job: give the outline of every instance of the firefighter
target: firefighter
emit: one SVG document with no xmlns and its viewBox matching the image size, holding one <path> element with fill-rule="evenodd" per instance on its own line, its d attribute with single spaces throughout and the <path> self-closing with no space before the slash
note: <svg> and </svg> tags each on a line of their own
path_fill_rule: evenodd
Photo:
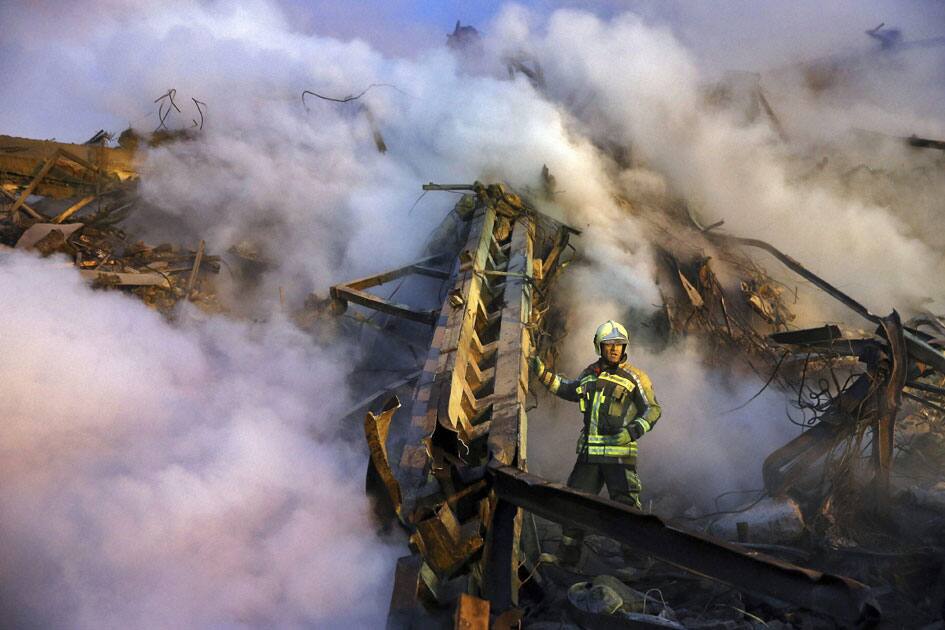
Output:
<svg viewBox="0 0 945 630">
<path fill-rule="evenodd" d="M 626 351 L 629 344 L 629 335 L 625 327 L 612 319 L 598 326 L 593 343 L 600 360 L 588 366 L 576 380 L 569 380 L 548 370 L 537 354 L 530 359 L 532 372 L 552 393 L 566 400 L 577 402 L 583 414 L 583 426 L 577 445 L 577 460 L 567 482 L 568 486 L 597 495 L 605 483 L 611 499 L 640 509 L 641 483 L 636 471 L 637 440 L 653 427 L 662 413 L 654 395 L 651 382 L 646 374 L 628 362 Z M 583 534 L 580 530 L 565 528 L 559 560 L 563 564 L 576 566 L 580 558 Z M 634 556 L 625 550 L 625 556 L 628 560 Z"/>
</svg>

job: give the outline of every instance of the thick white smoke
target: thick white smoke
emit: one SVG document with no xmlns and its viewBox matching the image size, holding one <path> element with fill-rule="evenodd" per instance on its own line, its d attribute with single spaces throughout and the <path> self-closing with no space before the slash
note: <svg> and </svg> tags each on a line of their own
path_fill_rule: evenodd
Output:
<svg viewBox="0 0 945 630">
<path fill-rule="evenodd" d="M 685 197 L 707 224 L 723 218 L 730 233 L 768 240 L 883 313 L 895 308 L 910 310 L 930 298 L 940 307 L 944 296 L 940 278 L 945 269 L 942 254 L 920 236 L 932 226 L 911 222 L 918 217 L 909 208 L 914 193 L 903 186 L 902 197 L 883 206 L 794 175 L 791 158 L 808 149 L 807 143 L 783 144 L 763 117 L 753 124 L 743 124 L 734 113 L 709 109 L 704 89 L 714 77 L 699 67 L 698 59 L 680 44 L 668 27 L 652 27 L 630 13 L 608 22 L 578 11 L 559 11 L 551 16 L 545 29 L 531 35 L 517 11 L 506 14 L 504 32 L 514 34 L 544 63 L 548 88 L 555 99 L 569 107 L 593 132 L 603 137 L 619 136 L 641 162 L 665 174 L 674 190 Z M 892 107 L 888 100 L 869 99 L 881 86 L 865 85 L 853 95 L 839 100 L 792 97 L 785 109 L 799 115 L 786 130 L 807 140 L 806 123 L 821 131 L 828 125 L 835 135 L 858 127 L 903 136 L 903 118 L 923 133 L 940 136 L 945 128 L 942 111 L 923 115 L 924 108 Z M 901 52 L 896 57 L 864 60 L 868 76 L 894 76 L 898 85 L 913 77 L 920 104 L 927 102 L 921 95 L 941 89 L 943 77 L 931 85 L 922 85 L 923 73 L 911 73 L 913 57 Z M 939 155 L 912 155 L 920 163 L 933 164 Z M 937 183 L 943 178 L 939 172 L 928 177 Z M 901 156 L 886 168 L 903 164 Z M 939 48 L 936 60 L 945 56 Z"/>
<path fill-rule="evenodd" d="M 34 258 L 16 257 L 3 261 L 5 335 L 24 339 L 22 347 L 9 344 L 1 370 L 8 393 L 2 520 L 5 565 L 13 568 L 5 584 L 3 607 L 20 625 L 41 627 L 378 626 L 386 609 L 394 559 L 402 550 L 375 539 L 362 497 L 364 446 L 342 440 L 330 422 L 347 403 L 345 381 L 360 356 L 357 348 L 318 349 L 280 320 L 251 326 L 214 318 L 173 328 L 132 300 L 83 288 L 70 270 L 53 270 Z M 157 126 L 141 106 L 173 86 L 186 113 L 172 115 L 171 126 L 186 126 L 191 96 L 208 104 L 204 129 L 197 139 L 151 150 L 143 166 L 142 194 L 161 214 L 135 217 L 148 240 L 205 238 L 212 253 L 249 238 L 274 265 L 265 285 L 274 302 L 280 285 L 296 300 L 311 290 L 323 292 L 334 281 L 395 266 L 415 256 L 451 201 L 429 196 L 408 214 L 423 181 L 505 180 L 515 186 L 534 185 L 543 163 L 560 173 L 575 197 L 608 203 L 606 172 L 588 140 L 569 132 L 566 114 L 540 97 L 527 82 L 458 75 L 456 60 L 444 50 L 432 51 L 416 62 L 385 59 L 362 43 L 299 36 L 271 6 L 177 3 L 147 10 L 121 5 L 91 12 L 97 21 L 71 14 L 71 25 L 89 29 L 82 37 L 44 23 L 46 37 L 63 36 L 60 65 L 40 55 L 34 67 L 51 73 L 46 87 L 80 111 L 66 127 L 80 141 L 94 111 L 133 121 L 140 131 Z M 299 98 L 303 88 L 341 97 L 373 83 L 384 83 L 350 106 Z M 389 147 L 386 156 L 377 153 L 361 103 L 371 108 Z M 7 132 L 28 134 L 21 123 Z"/>
<path fill-rule="evenodd" d="M 612 178 L 614 190 L 634 199 L 659 196 L 661 186 L 686 200 L 707 225 L 723 218 L 730 233 L 768 240 L 879 312 L 941 309 L 945 293 L 940 279 L 945 265 L 935 213 L 945 181 L 938 152 L 914 152 L 892 137 L 915 132 L 941 138 L 945 119 L 940 103 L 942 52 L 871 54 L 846 42 L 833 90 L 818 96 L 803 86 L 803 66 L 768 73 L 763 63 L 793 63 L 813 57 L 806 49 L 799 57 L 777 59 L 756 40 L 757 57 L 748 46 L 722 55 L 711 42 L 698 41 L 692 49 L 681 45 L 677 32 L 692 36 L 699 23 L 674 30 L 666 19 L 645 22 L 638 14 L 621 14 L 606 22 L 583 11 L 558 11 L 546 19 L 514 6 L 499 18 L 491 45 L 506 51 L 523 51 L 542 62 L 549 96 L 577 118 L 576 127 L 602 144 L 615 141 L 629 146 L 633 163 Z M 641 444 L 641 469 L 651 497 L 680 489 L 704 509 L 721 491 L 759 488 L 762 458 L 798 431 L 786 421 L 784 397 L 770 390 L 741 410 L 727 412 L 750 398 L 763 385 L 762 379 L 731 379 L 729 374 L 703 368 L 698 350 L 688 345 L 655 356 L 640 347 L 631 349 L 631 360 L 651 374 L 665 411 L 663 421 Z M 572 377 L 594 358 L 589 341 L 598 322 L 644 314 L 655 306 L 644 225 L 601 199 L 588 200 L 560 195 L 572 221 L 582 229 L 587 264 L 569 274 L 567 295 L 572 296 L 563 368 Z M 781 140 L 765 116 L 745 121 L 742 103 L 723 111 L 709 105 L 708 93 L 720 78 L 719 59 L 760 73 L 760 84 L 783 117 L 787 141 Z M 533 464 L 552 475 L 565 476 L 579 421 L 574 406 L 546 401 L 552 414 L 538 410 L 532 426 Z M 823 302 L 813 309 L 803 303 L 797 307 L 802 319 L 850 318 L 850 314 Z M 749 15 L 743 28 L 771 29 L 777 21 Z M 808 42 L 823 34 L 792 32 L 784 35 Z M 871 135 L 866 143 L 854 133 L 863 127 L 889 136 Z M 891 84 L 912 99 L 889 96 Z M 707 48 L 717 53 L 707 61 L 698 55 Z M 858 18 L 870 28 L 872 18 L 866 12 Z M 732 31 L 714 19 L 714 31 Z M 939 61 L 939 71 L 931 70 L 930 58 Z M 548 445 L 553 435 L 563 443 Z M 780 271 L 772 259 L 768 269 Z"/>
<path fill-rule="evenodd" d="M 120 627 L 297 626 L 339 623 L 374 625 L 384 618 L 383 596 L 398 549 L 375 539 L 362 489 L 364 462 L 356 447 L 338 441 L 336 428 L 327 423 L 345 404 L 344 356 L 317 346 L 285 321 L 256 327 L 218 319 L 196 326 L 173 327 L 135 299 L 91 291 L 73 270 L 20 254 L 6 254 L 0 262 L 4 346 L 0 366 L 3 382 L 0 528 L 4 533 L 3 618 L 14 627 L 116 628 Z"/>
<path fill-rule="evenodd" d="M 417 255 L 448 202 L 429 194 L 409 213 L 423 182 L 501 181 L 536 188 L 542 164 L 550 166 L 559 192 L 548 209 L 581 229 L 585 263 L 569 271 L 570 325 L 563 368 L 574 374 L 593 358 L 589 339 L 600 320 L 651 311 L 658 302 L 646 229 L 613 195 L 634 196 L 641 182 L 685 197 L 707 221 L 723 217 L 732 233 L 768 239 L 879 309 L 908 308 L 926 297 L 941 301 L 941 240 L 922 234 L 935 201 L 912 213 L 896 167 L 867 192 L 830 172 L 805 178 L 812 139 L 797 129 L 832 116 L 830 140 L 844 137 L 838 130 L 897 118 L 887 98 L 859 116 L 842 102 L 796 97 L 784 123 L 799 140 L 784 147 L 763 120 L 752 123 L 705 107 L 703 88 L 719 67 L 719 53 L 706 68 L 674 29 L 622 14 L 606 22 L 586 13 L 559 10 L 548 17 L 511 6 L 486 32 L 484 74 L 472 76 L 443 48 L 417 46 L 410 59 L 386 57 L 364 42 L 304 34 L 274 4 L 178 0 L 150 6 L 115 0 L 79 8 L 52 3 L 0 7 L 5 31 L 0 69 L 22 89 L 10 93 L 6 133 L 82 141 L 102 125 L 131 123 L 142 131 L 157 127 L 155 97 L 174 87 L 183 110 L 169 124 L 186 127 L 198 115 L 189 98 L 207 103 L 205 127 L 196 139 L 151 150 L 144 167 L 143 195 L 164 214 L 139 218 L 148 237 L 205 238 L 212 253 L 250 238 L 274 264 L 262 291 L 274 301 L 282 285 L 295 301 L 338 280 L 393 267 Z M 358 357 L 353 347 L 318 348 L 279 319 L 254 326 L 215 318 L 173 328 L 132 300 L 83 288 L 73 274 L 33 258 L 9 255 L 0 264 L 0 329 L 5 346 L 0 371 L 5 386 L 0 518 L 4 580 L 2 606 L 19 625 L 49 627 L 378 626 L 387 604 L 396 549 L 374 538 L 361 494 L 364 454 L 327 422 L 344 407 L 345 380 Z M 721 414 L 753 394 L 760 383 L 732 383 L 702 368 L 698 350 L 686 346 L 656 356 L 634 348 L 632 358 L 652 376 L 666 416 L 642 446 L 645 483 L 656 491 L 684 488 L 697 499 L 719 490 L 757 487 L 759 457 L 789 434 L 778 395 L 769 392 L 738 413 Z M 535 468 L 563 478 L 551 458 L 569 462 L 579 421 L 573 408 L 559 405 L 558 421 L 535 412 L 530 440 Z M 544 93 L 520 76 L 509 81 L 500 57 L 522 50 L 538 57 L 547 79 Z M 906 116 L 930 135 L 945 128 L 926 99 Z M 630 146 L 633 165 L 620 164 L 594 148 L 605 139 Z M 339 98 L 373 85 L 382 83 L 347 105 L 300 97 L 303 88 Z M 378 154 L 363 106 L 369 108 L 389 149 Z M 886 147 L 901 166 L 912 157 Z"/>
</svg>

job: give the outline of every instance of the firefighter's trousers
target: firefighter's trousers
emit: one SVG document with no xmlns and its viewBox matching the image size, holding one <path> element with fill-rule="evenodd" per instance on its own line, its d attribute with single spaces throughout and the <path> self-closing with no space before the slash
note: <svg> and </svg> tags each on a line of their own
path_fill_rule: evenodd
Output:
<svg viewBox="0 0 945 630">
<path fill-rule="evenodd" d="M 606 483 L 609 499 L 641 509 L 640 494 L 642 486 L 634 465 L 619 463 L 589 463 L 578 459 L 567 481 L 567 486 L 593 494 L 598 494 Z M 583 540 L 583 530 L 565 527 L 563 531 L 560 557 L 563 564 L 576 566 L 580 559 Z"/>
</svg>

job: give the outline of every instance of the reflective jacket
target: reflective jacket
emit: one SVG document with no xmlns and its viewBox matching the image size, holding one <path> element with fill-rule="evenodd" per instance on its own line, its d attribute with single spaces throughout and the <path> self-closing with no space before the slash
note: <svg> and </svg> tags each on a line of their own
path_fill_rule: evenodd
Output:
<svg viewBox="0 0 945 630">
<path fill-rule="evenodd" d="M 633 432 L 641 435 L 650 430 L 660 417 L 661 411 L 654 395 L 650 378 L 643 372 L 626 361 L 617 366 L 608 366 L 602 359 L 585 369 L 577 379 L 571 381 L 545 369 L 538 379 L 553 393 L 566 400 L 578 402 L 583 415 L 584 424 L 577 446 L 577 453 L 591 463 L 615 463 L 636 464 L 637 442 L 630 436 L 633 423 L 638 425 Z"/>
</svg>

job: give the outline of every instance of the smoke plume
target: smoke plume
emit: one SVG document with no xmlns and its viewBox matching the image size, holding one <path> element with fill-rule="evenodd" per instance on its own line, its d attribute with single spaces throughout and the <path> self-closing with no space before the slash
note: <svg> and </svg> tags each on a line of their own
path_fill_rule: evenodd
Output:
<svg viewBox="0 0 945 630">
<path fill-rule="evenodd" d="M 362 358 L 350 340 L 319 346 L 271 311 L 282 286 L 295 302 L 340 280 L 401 265 L 419 254 L 450 202 L 430 194 L 416 202 L 422 182 L 504 181 L 522 190 L 537 190 L 543 163 L 557 179 L 557 195 L 543 209 L 581 229 L 582 261 L 568 270 L 565 291 L 569 330 L 559 368 L 573 375 L 593 359 L 590 338 L 601 320 L 646 318 L 659 304 L 647 227 L 640 217 L 682 199 L 707 224 L 723 218 L 730 233 L 769 240 L 880 312 L 942 306 L 942 236 L 933 228 L 945 177 L 940 156 L 913 152 L 886 136 L 945 135 L 940 51 L 860 55 L 856 40 L 842 38 L 861 72 L 838 71 L 830 88 L 816 92 L 785 40 L 808 41 L 819 56 L 832 50 L 822 29 L 799 39 L 802 19 L 772 45 L 775 21 L 752 14 L 754 32 L 770 34 L 729 50 L 699 33 L 730 34 L 729 22 L 688 9 L 626 11 L 613 3 L 595 4 L 601 16 L 571 8 L 544 12 L 510 4 L 484 29 L 483 57 L 471 66 L 441 46 L 418 40 L 407 56 L 386 56 L 370 44 L 370 19 L 358 39 L 331 38 L 313 13 L 306 32 L 276 4 L 174 0 L 153 6 L 115 0 L 73 6 L 49 1 L 0 7 L 4 31 L 0 69 L 20 89 L 4 93 L 5 133 L 81 142 L 101 127 L 149 132 L 158 126 L 156 98 L 174 87 L 181 110 L 166 121 L 173 130 L 200 126 L 193 98 L 206 104 L 203 128 L 188 138 L 147 152 L 140 190 L 154 213 L 134 218 L 144 239 L 205 239 L 214 252 L 248 239 L 272 265 L 255 300 L 264 324 L 187 316 L 172 326 L 131 299 L 82 287 L 73 271 L 29 256 L 7 255 L 0 259 L 3 403 L 0 517 L 4 617 L 23 627 L 375 627 L 383 621 L 397 549 L 374 536 L 361 489 L 366 453 L 329 422 L 346 404 L 348 377 Z M 652 353 L 639 344 L 630 357 L 652 376 L 665 416 L 641 446 L 644 481 L 653 497 L 672 490 L 701 505 L 722 490 L 757 488 L 760 457 L 792 435 L 775 390 L 733 413 L 762 383 L 705 369 L 700 349 L 689 345 Z M 537 471 L 563 479 L 577 432 L 577 412 L 545 397 L 530 419 L 532 462 Z M 730 68 L 753 71 L 781 121 L 784 139 L 766 117 L 711 105 L 706 96 Z M 508 74 L 509 55 L 538 60 L 544 84 Z M 857 34 L 883 20 L 845 6 Z M 361 97 L 342 104 L 300 95 L 304 89 L 340 99 L 371 87 Z M 376 149 L 374 131 L 382 132 L 387 152 Z"/>
</svg>

